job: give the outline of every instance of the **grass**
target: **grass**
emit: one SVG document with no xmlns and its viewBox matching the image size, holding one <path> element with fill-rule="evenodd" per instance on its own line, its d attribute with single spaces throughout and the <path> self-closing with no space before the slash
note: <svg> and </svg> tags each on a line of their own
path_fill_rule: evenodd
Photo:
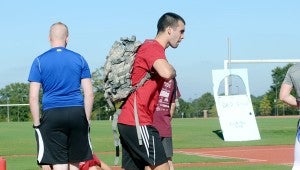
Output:
<svg viewBox="0 0 300 170">
<path fill-rule="evenodd" d="M 220 130 L 219 122 L 217 118 L 211 118 L 207 119 L 188 119 L 186 120 L 176 119 L 173 121 L 174 145 L 175 148 L 195 148 L 218 147 L 241 146 L 247 146 L 270 145 L 279 145 L 294 144 L 295 135 L 296 131 L 296 126 L 298 119 L 296 118 L 257 118 L 257 122 L 261 137 L 261 140 L 254 141 L 238 142 L 224 142 L 215 132 Z"/>
<path fill-rule="evenodd" d="M 297 118 L 257 118 L 257 122 L 262 139 L 257 141 L 235 142 L 225 142 L 215 133 L 221 129 L 217 118 L 209 118 L 207 119 L 173 119 L 173 136 L 174 148 L 196 148 L 219 147 L 242 146 L 275 145 L 293 145 L 295 137 Z M 7 170 L 22 169 L 38 169 L 35 163 L 36 146 L 33 127 L 31 122 L 0 122 L 0 156 L 3 156 L 7 161 Z M 111 166 L 114 158 L 114 153 L 113 136 L 111 130 L 111 121 L 92 121 L 91 134 L 94 152 L 96 152 L 101 159 Z M 227 167 L 221 166 L 210 166 L 209 169 L 214 170 L 240 169 L 244 170 L 257 169 L 262 169 L 266 170 L 271 169 L 280 170 L 291 169 L 291 167 L 282 165 L 240 165 Z M 178 153 L 175 153 L 174 158 L 174 162 L 180 163 L 199 162 L 239 161 L 241 160 L 225 159 L 220 160 L 220 158 L 209 158 L 192 155 L 186 155 Z M 192 167 L 186 168 L 182 167 L 176 169 L 195 169 L 199 170 L 203 169 L 207 169 L 207 167 Z"/>
</svg>

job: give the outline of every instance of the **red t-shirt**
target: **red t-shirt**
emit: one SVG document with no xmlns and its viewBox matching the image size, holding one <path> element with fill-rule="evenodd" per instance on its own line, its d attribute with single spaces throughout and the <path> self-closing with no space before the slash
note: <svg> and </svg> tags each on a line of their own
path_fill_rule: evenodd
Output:
<svg viewBox="0 0 300 170">
<path fill-rule="evenodd" d="M 177 84 L 175 87 L 174 79 L 164 82 L 163 86 L 159 95 L 159 98 L 157 106 L 154 115 L 153 125 L 158 131 L 161 137 L 172 137 L 171 117 L 170 113 L 170 109 L 171 103 L 175 103 L 175 99 L 180 97 L 180 93 L 178 89 Z"/>
<path fill-rule="evenodd" d="M 136 94 L 137 105 L 138 109 L 138 113 L 140 125 L 151 125 L 153 121 L 153 116 L 157 102 L 159 93 L 163 84 L 164 80 L 163 78 L 159 76 L 153 67 L 154 62 L 158 59 L 166 59 L 164 47 L 159 44 L 156 40 L 146 40 L 139 49 L 136 55 L 136 58 L 133 65 L 132 75 L 131 79 L 133 85 L 139 83 L 141 79 L 145 76 L 147 72 L 150 72 L 152 75 L 151 79 L 146 81 L 144 85 L 140 87 L 133 93 L 129 97 L 123 106 L 120 114 L 118 119 L 118 123 L 130 125 L 135 125 L 133 106 L 134 106 L 134 97 Z"/>
</svg>

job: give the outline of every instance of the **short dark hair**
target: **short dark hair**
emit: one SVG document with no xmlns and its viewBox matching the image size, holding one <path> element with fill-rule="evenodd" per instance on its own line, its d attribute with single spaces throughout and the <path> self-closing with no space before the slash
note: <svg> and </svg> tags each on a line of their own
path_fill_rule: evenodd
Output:
<svg viewBox="0 0 300 170">
<path fill-rule="evenodd" d="M 163 14 L 158 21 L 157 26 L 157 35 L 160 32 L 165 31 L 166 28 L 170 26 L 173 27 L 177 27 L 178 25 L 178 21 L 182 21 L 185 25 L 185 22 L 183 18 L 177 14 L 170 12 L 166 12 L 168 13 Z"/>
</svg>

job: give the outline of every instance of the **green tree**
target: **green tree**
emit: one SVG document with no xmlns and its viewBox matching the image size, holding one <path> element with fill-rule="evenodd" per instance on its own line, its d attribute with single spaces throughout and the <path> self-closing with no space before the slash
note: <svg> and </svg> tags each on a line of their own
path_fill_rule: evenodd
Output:
<svg viewBox="0 0 300 170">
<path fill-rule="evenodd" d="M 213 106 L 209 111 L 209 116 L 212 117 L 218 117 L 216 105 L 215 103 Z"/>
<path fill-rule="evenodd" d="M 262 100 L 263 96 L 256 97 L 252 95 L 251 94 L 251 99 L 254 112 L 256 116 L 259 116 L 260 114 L 260 109 L 259 111 L 260 107 L 260 101 Z"/>
<path fill-rule="evenodd" d="M 214 98 L 212 94 L 208 92 L 206 93 L 204 93 L 200 98 L 196 99 L 193 100 L 189 105 L 186 115 L 188 117 L 203 117 L 203 110 L 208 110 L 208 111 L 212 109 L 212 108 L 215 104 Z"/>
<path fill-rule="evenodd" d="M 279 88 L 285 77 L 287 71 L 292 65 L 293 64 L 288 64 L 282 67 L 283 68 L 279 67 L 276 67 L 276 68 L 272 70 L 272 77 L 273 85 L 271 85 L 271 89 L 274 90 L 276 90 L 276 86 L 279 90 Z"/>
<path fill-rule="evenodd" d="M 271 105 L 267 95 L 265 95 L 261 101 L 260 104 L 259 112 L 260 110 L 260 115 L 264 116 L 268 116 L 271 115 L 271 111 L 272 111 Z"/>
<path fill-rule="evenodd" d="M 0 103 L 3 104 L 28 104 L 29 84 L 30 83 L 13 83 L 11 84 L 6 86 L 2 89 L 0 91 Z M 9 114 L 9 121 L 26 121 L 30 120 L 30 111 L 29 106 L 12 106 L 8 107 L 0 107 L 0 121 L 7 121 L 7 118 Z"/>
<path fill-rule="evenodd" d="M 203 94 L 199 100 L 198 103 L 199 108 L 200 112 L 200 116 L 203 117 L 203 110 L 208 110 L 208 111 L 212 109 L 215 104 L 215 101 L 213 95 L 211 93 L 207 92 L 208 93 Z"/>
<path fill-rule="evenodd" d="M 190 104 L 189 102 L 190 107 L 189 107 L 187 112 L 186 115 L 187 118 L 199 117 L 200 115 L 200 113 L 201 111 L 198 103 L 200 99 L 199 97 L 198 99 L 194 99 Z"/>
<path fill-rule="evenodd" d="M 92 119 L 95 120 L 102 120 L 109 119 L 109 117 L 113 114 L 113 110 L 110 109 L 104 96 L 104 85 L 102 73 L 103 73 L 103 68 L 97 68 L 92 74 L 92 81 L 94 93 L 94 102 L 92 115 Z"/>
<path fill-rule="evenodd" d="M 189 109 L 189 103 L 184 101 L 182 98 L 179 98 L 179 106 L 176 110 L 176 111 L 173 116 L 175 118 L 186 117 L 187 113 Z"/>
<path fill-rule="evenodd" d="M 276 68 L 272 70 L 272 79 L 273 83 L 270 87 L 270 89 L 266 94 L 268 97 L 270 101 L 275 101 L 271 103 L 272 109 L 272 110 L 275 114 L 276 115 L 280 115 L 280 112 L 288 115 L 297 114 L 298 114 L 297 110 L 296 109 L 284 104 L 280 101 L 279 102 L 279 97 L 280 87 L 285 77 L 287 71 L 293 64 L 290 63 L 282 67 L 276 67 Z M 291 91 L 292 95 L 296 96 L 296 93 L 294 89 Z"/>
<path fill-rule="evenodd" d="M 278 99 L 277 105 L 277 109 L 279 110 L 277 110 L 279 115 L 284 115 L 287 113 L 285 113 L 288 106 L 283 102 L 279 100 Z"/>
</svg>

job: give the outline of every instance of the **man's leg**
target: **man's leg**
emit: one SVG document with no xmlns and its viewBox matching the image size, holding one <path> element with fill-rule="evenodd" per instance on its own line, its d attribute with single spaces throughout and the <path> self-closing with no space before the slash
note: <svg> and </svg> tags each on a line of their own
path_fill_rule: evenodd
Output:
<svg viewBox="0 0 300 170">
<path fill-rule="evenodd" d="M 153 170 L 170 170 L 169 164 L 167 163 L 163 163 L 163 164 L 156 166 L 151 166 L 150 168 Z"/>
<path fill-rule="evenodd" d="M 172 159 L 173 158 L 169 158 L 168 161 L 168 165 L 169 163 L 170 170 L 174 170 Z"/>
<path fill-rule="evenodd" d="M 42 165 L 41 168 L 42 166 L 42 170 L 53 170 L 52 166 L 48 165 Z"/>
<path fill-rule="evenodd" d="M 101 162 L 101 169 L 104 170 L 111 170 L 111 169 L 107 164 L 102 161 Z"/>
<path fill-rule="evenodd" d="M 68 170 L 69 167 L 68 164 L 57 164 L 53 165 L 53 170 Z M 77 168 L 77 170 L 78 170 L 78 169 Z"/>
<path fill-rule="evenodd" d="M 69 166 L 69 170 L 79 170 L 79 163 L 70 163 Z"/>
<path fill-rule="evenodd" d="M 170 168 L 170 170 L 174 170 L 172 159 L 173 155 L 173 146 L 172 137 L 162 137 L 162 143 L 167 157 L 169 166 Z"/>
</svg>

